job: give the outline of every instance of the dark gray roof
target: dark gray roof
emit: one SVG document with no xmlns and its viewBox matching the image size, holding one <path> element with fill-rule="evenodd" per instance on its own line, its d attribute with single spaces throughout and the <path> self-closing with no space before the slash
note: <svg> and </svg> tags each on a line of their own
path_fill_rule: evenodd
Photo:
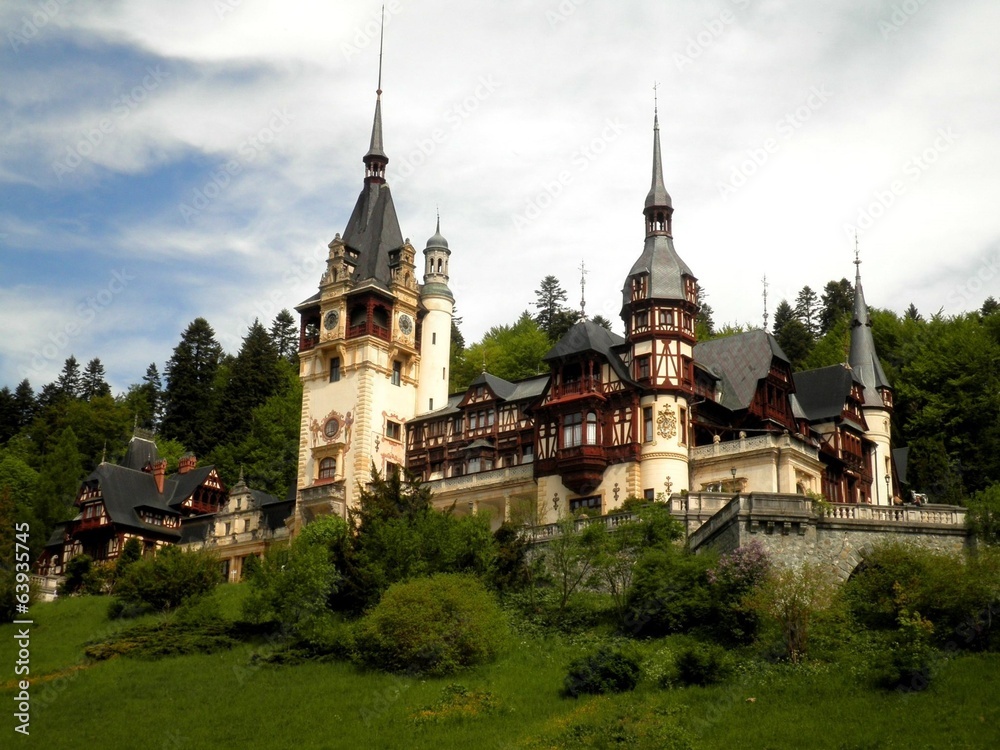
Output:
<svg viewBox="0 0 1000 750">
<path fill-rule="evenodd" d="M 449 246 L 447 241 L 441 233 L 440 230 L 440 217 L 438 215 L 435 234 L 427 240 L 426 249 L 437 248 L 448 250 Z"/>
<path fill-rule="evenodd" d="M 674 247 L 672 237 L 662 234 L 654 234 L 646 237 L 643 252 L 633 265 L 623 287 L 623 306 L 627 306 L 631 301 L 632 291 L 632 277 L 641 274 L 648 274 L 647 299 L 685 300 L 683 277 L 688 276 L 695 278 L 690 269 L 678 255 Z"/>
<path fill-rule="evenodd" d="M 484 372 L 472 385 L 493 383 L 491 390 L 497 383 L 508 394 L 501 399 L 510 402 L 525 400 L 538 397 L 542 394 L 550 378 L 549 374 L 539 375 L 512 383 Z M 446 405 L 440 409 L 416 417 L 407 421 L 408 425 L 439 419 L 443 417 L 452 416 L 463 412 L 457 407 L 467 395 L 467 390 L 456 394 L 451 394 Z"/>
<path fill-rule="evenodd" d="M 365 158 L 373 156 L 381 157 L 387 161 L 388 159 L 383 149 L 382 126 L 381 103 L 380 92 L 377 96 L 370 146 Z"/>
<path fill-rule="evenodd" d="M 662 169 L 659 134 L 658 115 L 654 114 L 654 147 L 652 174 L 652 181 L 650 190 L 645 200 L 645 207 L 658 206 L 672 207 L 671 199 L 664 185 Z"/>
<path fill-rule="evenodd" d="M 851 370 L 843 365 L 834 365 L 826 367 L 797 373 L 793 375 L 798 403 L 806 419 L 810 421 L 822 421 L 839 417 L 843 411 L 850 394 L 855 378 Z"/>
<path fill-rule="evenodd" d="M 625 343 L 625 339 L 600 325 L 589 321 L 581 321 L 570 328 L 543 358 L 547 362 L 564 359 L 588 352 L 594 352 L 603 356 L 609 363 L 620 379 L 626 382 L 632 382 L 624 363 L 614 349 Z"/>
<path fill-rule="evenodd" d="M 883 406 L 883 400 L 876 389 L 891 387 L 884 372 L 876 352 L 872 333 L 870 316 L 864 297 L 860 274 L 860 262 L 858 262 L 855 285 L 854 314 L 852 326 L 849 362 L 856 376 L 864 385 L 864 402 L 866 406 Z"/>
<path fill-rule="evenodd" d="M 55 524 L 49 537 L 44 546 L 45 548 L 56 547 L 61 547 L 64 542 L 66 528 L 69 522 L 60 522 Z"/>
<path fill-rule="evenodd" d="M 719 387 L 722 392 L 721 404 L 732 411 L 749 408 L 760 380 L 768 376 L 773 358 L 790 362 L 773 335 L 761 330 L 752 331 L 698 343 L 694 348 L 694 361 L 720 379 Z"/>
<path fill-rule="evenodd" d="M 147 465 L 160 461 L 160 457 L 155 442 L 152 440 L 137 436 L 133 436 L 130 441 L 125 455 L 119 465 L 136 471 L 140 471 Z"/>
<path fill-rule="evenodd" d="M 487 372 L 483 372 L 470 384 L 470 388 L 476 386 L 485 384 L 500 400 L 509 400 L 510 395 L 515 391 L 516 386 L 512 383 L 496 376 L 492 375 Z"/>
<path fill-rule="evenodd" d="M 454 300 L 453 294 L 447 284 L 440 282 L 430 282 L 422 285 L 420 293 L 422 297 L 439 296 Z"/>
<path fill-rule="evenodd" d="M 297 305 L 295 309 L 301 312 L 305 308 L 313 307 L 317 305 L 321 298 L 321 292 L 317 291 L 316 293 Z"/>
<path fill-rule="evenodd" d="M 344 233 L 343 239 L 345 244 L 359 254 L 353 277 L 356 282 L 373 279 L 387 286 L 391 281 L 389 266 L 389 253 L 403 246 L 403 239 L 389 188 L 385 183 L 371 181 L 363 187 Z"/>
<path fill-rule="evenodd" d="M 278 529 L 285 525 L 286 519 L 290 517 L 294 511 L 294 501 L 284 500 L 278 500 L 275 502 L 266 504 L 261 509 L 264 521 L 268 528 L 272 530 Z"/>
<path fill-rule="evenodd" d="M 180 536 L 179 543 L 184 544 L 195 542 L 203 542 L 207 540 L 213 525 L 213 516 L 209 515 L 205 515 L 183 520 L 180 530 Z"/>
<path fill-rule="evenodd" d="M 536 398 L 542 394 L 550 379 L 550 375 L 548 373 L 530 378 L 515 382 L 515 389 L 506 400 L 510 401 L 518 401 L 531 398 Z"/>
<path fill-rule="evenodd" d="M 186 499 L 206 480 L 213 470 L 213 465 L 192 469 L 184 474 L 174 474 L 167 478 L 164 484 L 164 496 L 169 506 L 177 507 Z"/>
<path fill-rule="evenodd" d="M 138 508 L 147 508 L 159 511 L 164 514 L 177 515 L 177 513 L 166 505 L 163 497 L 159 492 L 152 474 L 147 473 L 112 464 L 105 463 L 99 466 L 84 482 L 97 481 L 100 485 L 105 509 L 111 521 L 117 525 L 171 537 L 179 538 L 180 534 L 178 530 L 147 523 L 141 520 L 138 513 Z"/>
</svg>

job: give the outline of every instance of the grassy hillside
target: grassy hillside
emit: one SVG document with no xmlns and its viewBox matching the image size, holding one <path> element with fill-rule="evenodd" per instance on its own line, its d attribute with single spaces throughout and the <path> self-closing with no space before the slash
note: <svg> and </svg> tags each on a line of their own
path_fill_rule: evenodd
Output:
<svg viewBox="0 0 1000 750">
<path fill-rule="evenodd" d="M 313 663 L 280 667 L 256 665 L 252 656 L 269 651 L 267 642 L 210 655 L 191 655 L 152 661 L 121 658 L 90 664 L 82 656 L 84 644 L 123 626 L 105 620 L 106 598 L 83 597 L 34 606 L 32 638 L 33 707 L 30 739 L 14 734 L 10 712 L 5 710 L 3 747 L 88 748 L 469 748 L 486 749 L 579 747 L 722 748 L 804 747 L 817 748 L 986 748 L 1000 745 L 1000 655 L 964 656 L 943 662 L 929 691 L 910 694 L 873 692 L 861 685 L 851 670 L 820 665 L 795 668 L 756 664 L 718 687 L 663 690 L 645 683 L 633 694 L 573 700 L 559 697 L 566 664 L 588 646 L 586 637 L 525 636 L 496 664 L 446 679 L 417 679 L 362 672 L 345 663 Z M 12 702 L 13 626 L 0 626 L 0 658 L 5 676 L 0 694 L 8 708 Z M 234 614 L 241 591 L 237 586 L 222 586 L 217 592 L 224 612 Z M 647 660 L 670 644 L 667 640 L 639 645 Z"/>
</svg>

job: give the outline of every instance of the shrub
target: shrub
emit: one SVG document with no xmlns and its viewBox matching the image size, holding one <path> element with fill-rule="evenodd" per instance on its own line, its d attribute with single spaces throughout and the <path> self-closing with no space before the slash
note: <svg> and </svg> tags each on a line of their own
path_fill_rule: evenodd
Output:
<svg viewBox="0 0 1000 750">
<path fill-rule="evenodd" d="M 114 586 L 116 571 L 116 563 L 111 561 L 94 562 L 84 576 L 80 588 L 80 592 L 90 595 L 110 594 Z"/>
<path fill-rule="evenodd" d="M 92 558 L 88 555 L 84 554 L 73 556 L 66 564 L 65 569 L 65 577 L 58 590 L 58 594 L 61 596 L 77 593 L 83 586 L 85 577 L 89 572 L 93 564 Z"/>
<path fill-rule="evenodd" d="M 707 577 L 710 582 L 713 600 L 712 633 L 715 638 L 725 643 L 736 644 L 746 644 L 753 641 L 759 626 L 759 614 L 746 603 L 747 596 L 766 581 L 772 568 L 770 557 L 760 542 L 755 540 L 722 556 L 716 566 L 707 570 Z"/>
<path fill-rule="evenodd" d="M 359 622 L 356 631 L 357 658 L 365 665 L 386 671 L 433 675 L 450 674 L 463 668 L 493 661 L 506 641 L 507 626 L 501 611 L 492 596 L 477 578 L 462 574 L 439 574 L 392 585 L 375 608 Z"/>
<path fill-rule="evenodd" d="M 811 623 L 818 613 L 827 609 L 834 603 L 837 587 L 827 570 L 817 565 L 806 564 L 799 568 L 790 568 L 774 570 L 767 580 L 747 598 L 748 605 L 762 617 L 777 626 L 783 640 L 785 656 L 794 663 L 807 655 Z"/>
<path fill-rule="evenodd" d="M 620 651 L 607 648 L 602 648 L 594 653 L 577 659 L 570 664 L 564 682 L 564 694 L 574 698 L 584 694 L 597 694 L 626 692 L 633 690 L 638 682 L 640 674 L 640 667 L 638 662 Z"/>
<path fill-rule="evenodd" d="M 720 682 L 726 678 L 731 670 L 731 664 L 725 650 L 717 644 L 699 643 L 685 648 L 678 654 L 676 662 L 678 680 L 685 685 L 699 685 L 704 686 Z"/>
<path fill-rule="evenodd" d="M 903 613 L 918 611 L 932 624 L 938 641 L 969 649 L 987 648 L 991 638 L 992 610 L 996 610 L 1000 588 L 1000 558 L 991 550 L 984 550 L 972 559 L 936 552 L 903 543 L 890 543 L 876 546 L 845 586 L 845 596 L 854 617 L 864 626 L 878 630 L 895 630 Z"/>
<path fill-rule="evenodd" d="M 933 625 L 917 613 L 902 612 L 899 618 L 896 637 L 888 640 L 875 659 L 872 672 L 875 684 L 884 689 L 906 691 L 922 691 L 929 685 L 932 674 L 932 663 L 936 653 L 931 645 Z"/>
<path fill-rule="evenodd" d="M 208 592 L 221 582 L 222 576 L 218 561 L 212 554 L 203 551 L 185 552 L 174 546 L 168 546 L 160 549 L 153 555 L 130 565 L 117 587 L 117 594 L 127 604 L 145 604 L 155 610 L 166 610 L 174 608 L 190 598 L 200 596 Z"/>
<path fill-rule="evenodd" d="M 694 555 L 680 548 L 671 546 L 649 551 L 640 558 L 636 566 L 626 598 L 625 628 L 636 636 L 657 637 L 686 630 L 703 625 L 709 621 L 712 608 L 712 597 L 706 572 L 714 562 L 709 554 Z"/>
</svg>

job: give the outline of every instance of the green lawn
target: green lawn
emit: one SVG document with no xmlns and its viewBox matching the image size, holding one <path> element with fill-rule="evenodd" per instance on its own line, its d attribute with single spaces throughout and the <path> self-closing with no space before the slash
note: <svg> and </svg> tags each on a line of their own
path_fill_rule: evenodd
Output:
<svg viewBox="0 0 1000 750">
<path fill-rule="evenodd" d="M 473 748 L 477 750 L 562 747 L 683 748 L 991 748 L 1000 746 L 1000 655 L 964 656 L 943 663 L 930 690 L 917 694 L 876 693 L 860 685 L 848 671 L 829 667 L 811 670 L 765 669 L 716 687 L 661 690 L 648 683 L 629 695 L 572 700 L 559 697 L 565 665 L 586 647 L 566 638 L 522 638 L 498 663 L 450 678 L 424 680 L 361 672 L 346 663 L 313 663 L 287 667 L 255 666 L 250 657 L 265 644 L 209 655 L 192 655 L 153 661 L 118 658 L 88 666 L 82 656 L 82 645 L 109 632 L 105 599 L 83 597 L 32 607 L 36 625 L 32 632 L 33 708 L 30 739 L 13 733 L 11 711 L 5 711 L 2 747 L 112 748 Z M 13 626 L 0 626 L 4 680 L 0 694 L 8 707 L 12 702 Z M 490 692 L 493 700 L 473 701 L 461 712 L 443 698 L 445 686 L 458 682 L 474 693 Z M 218 592 L 224 613 L 235 614 L 239 587 L 223 586 Z"/>
</svg>

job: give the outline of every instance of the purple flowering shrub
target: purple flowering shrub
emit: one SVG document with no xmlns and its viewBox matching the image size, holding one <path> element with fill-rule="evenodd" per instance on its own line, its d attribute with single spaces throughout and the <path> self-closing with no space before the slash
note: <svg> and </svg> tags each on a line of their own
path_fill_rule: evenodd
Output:
<svg viewBox="0 0 1000 750">
<path fill-rule="evenodd" d="M 722 642 L 735 645 L 749 643 L 756 635 L 759 625 L 759 619 L 755 610 L 746 604 L 747 597 L 768 579 L 773 566 L 768 553 L 759 541 L 755 540 L 722 556 L 715 567 L 706 572 L 712 590 L 713 608 L 715 613 L 714 636 Z"/>
</svg>

